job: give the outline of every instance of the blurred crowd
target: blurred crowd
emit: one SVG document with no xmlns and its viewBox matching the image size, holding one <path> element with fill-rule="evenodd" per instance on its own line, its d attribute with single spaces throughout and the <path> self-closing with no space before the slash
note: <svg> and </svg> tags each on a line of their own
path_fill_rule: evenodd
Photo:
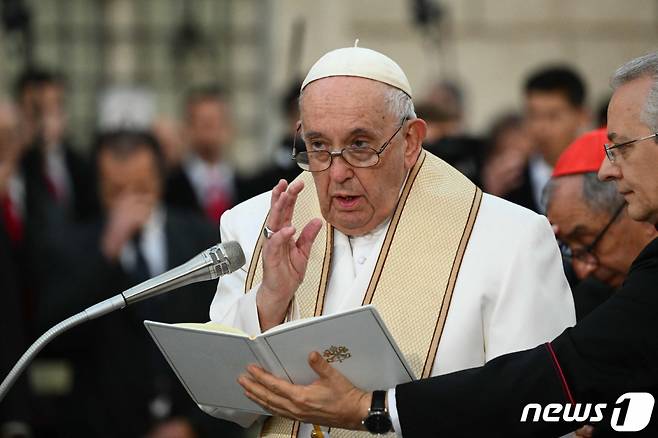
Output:
<svg viewBox="0 0 658 438">
<path fill-rule="evenodd" d="M 33 340 L 54 324 L 102 300 L 180 264 L 220 240 L 217 225 L 222 213 L 237 203 L 270 189 L 281 178 L 292 180 L 300 171 L 290 156 L 298 117 L 297 100 L 299 84 L 292 84 L 281 100 L 286 130 L 264 169 L 254 175 L 241 175 L 230 161 L 227 150 L 235 134 L 232 109 L 226 91 L 215 85 L 191 90 L 184 99 L 180 120 L 164 117 L 141 129 L 119 124 L 102 127 L 88 147 L 73 148 L 68 134 L 66 104 L 68 86 L 64 78 L 50 71 L 29 69 L 16 80 L 13 101 L 0 103 L 0 251 L 0 375 L 2 379 Z M 576 181 L 550 181 L 558 156 L 585 131 L 605 125 L 605 110 L 589 108 L 585 80 L 571 66 L 555 65 L 534 70 L 521 85 L 525 101 L 519 112 L 500 112 L 485 135 L 470 134 L 465 93 L 456 82 L 441 81 L 416 103 L 417 114 L 429 124 L 425 148 L 453 165 L 488 192 L 548 216 L 564 249 L 565 267 L 572 285 L 579 319 L 609 296 L 618 285 L 636 253 L 612 251 L 624 239 L 576 252 L 580 236 L 559 232 L 574 227 L 574 221 L 597 232 L 615 234 L 610 224 L 627 219 L 614 189 L 586 174 Z M 241 435 L 238 427 L 207 416 L 194 405 L 147 334 L 142 322 L 146 319 L 168 322 L 205 321 L 216 284 L 210 281 L 140 303 L 72 330 L 47 346 L 0 407 L 0 436 L 193 437 Z M 646 230 L 638 230 L 638 253 L 643 236 Z M 90 151 L 82 157 L 77 150 Z"/>
</svg>

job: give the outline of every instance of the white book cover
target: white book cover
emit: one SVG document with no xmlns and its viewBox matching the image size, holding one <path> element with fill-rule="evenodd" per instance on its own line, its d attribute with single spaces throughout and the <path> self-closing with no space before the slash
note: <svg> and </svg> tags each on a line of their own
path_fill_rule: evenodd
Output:
<svg viewBox="0 0 658 438">
<path fill-rule="evenodd" d="M 255 337 L 251 337 L 237 329 L 210 322 L 206 323 L 169 324 L 150 321 L 143 322 L 162 353 L 196 404 L 222 408 L 228 408 L 268 415 L 265 411 L 246 397 L 241 386 L 237 382 L 238 377 L 246 372 L 247 364 L 256 364 L 277 376 L 296 384 L 309 384 L 318 378 L 308 364 L 309 352 L 317 351 L 359 388 L 366 390 L 386 389 L 415 379 L 414 375 L 375 308 L 369 305 L 340 313 L 292 321 L 273 328 Z"/>
</svg>

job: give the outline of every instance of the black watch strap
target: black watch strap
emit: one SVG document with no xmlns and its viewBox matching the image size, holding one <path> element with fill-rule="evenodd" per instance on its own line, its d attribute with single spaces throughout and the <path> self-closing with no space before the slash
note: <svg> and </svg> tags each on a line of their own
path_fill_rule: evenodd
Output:
<svg viewBox="0 0 658 438">
<path fill-rule="evenodd" d="M 368 414 L 362 423 L 370 433 L 379 435 L 388 433 L 388 432 L 392 431 L 392 424 L 390 416 L 386 408 L 386 400 L 387 392 L 385 391 L 379 390 L 377 391 L 373 391 L 372 395 L 371 404 Z"/>
<path fill-rule="evenodd" d="M 375 390 L 372 395 L 371 406 L 370 411 L 385 411 L 386 406 L 385 402 L 386 400 L 386 396 L 387 392 L 382 390 Z"/>
</svg>

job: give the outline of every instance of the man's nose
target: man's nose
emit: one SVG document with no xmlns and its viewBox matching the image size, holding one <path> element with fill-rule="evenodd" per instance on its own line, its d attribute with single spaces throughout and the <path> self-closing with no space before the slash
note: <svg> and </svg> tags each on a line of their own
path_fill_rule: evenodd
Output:
<svg viewBox="0 0 658 438">
<path fill-rule="evenodd" d="M 598 172 L 598 179 L 602 181 L 610 181 L 621 178 L 621 172 L 618 165 L 612 164 L 606 156 L 603 160 Z"/>
<path fill-rule="evenodd" d="M 330 174 L 331 179 L 335 181 L 340 182 L 344 181 L 352 177 L 354 173 L 352 166 L 348 164 L 342 155 L 334 155 L 331 162 L 328 170 Z"/>
</svg>

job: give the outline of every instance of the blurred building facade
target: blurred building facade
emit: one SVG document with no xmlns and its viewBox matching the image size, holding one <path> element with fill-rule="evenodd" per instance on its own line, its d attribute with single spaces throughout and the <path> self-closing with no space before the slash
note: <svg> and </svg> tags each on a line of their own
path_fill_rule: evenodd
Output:
<svg viewBox="0 0 658 438">
<path fill-rule="evenodd" d="M 0 31 L 0 94 L 10 95 L 12 81 L 29 60 L 61 72 L 69 80 L 71 125 L 80 148 L 84 149 L 97 120 L 98 96 L 108 86 L 124 85 L 149 87 L 155 97 L 157 114 L 178 115 L 181 100 L 188 87 L 208 82 L 219 83 L 228 90 L 238 131 L 233 147 L 233 156 L 240 168 L 248 170 L 261 166 L 268 158 L 283 128 L 277 99 L 291 80 L 301 75 L 323 52 L 333 48 L 352 45 L 357 37 L 360 45 L 382 51 L 399 62 L 408 75 L 418 100 L 440 79 L 456 79 L 466 91 L 467 127 L 481 132 L 500 109 L 519 107 L 522 100 L 521 83 L 530 70 L 547 63 L 568 62 L 580 70 L 589 82 L 592 105 L 608 92 L 608 75 L 624 60 L 656 48 L 658 44 L 658 0 L 580 0 L 576 2 L 567 0 L 336 0 L 330 1 L 292 0 L 2 0 L 3 25 Z M 29 14 L 21 20 L 21 8 Z M 30 32 L 21 33 L 27 24 Z"/>
</svg>

